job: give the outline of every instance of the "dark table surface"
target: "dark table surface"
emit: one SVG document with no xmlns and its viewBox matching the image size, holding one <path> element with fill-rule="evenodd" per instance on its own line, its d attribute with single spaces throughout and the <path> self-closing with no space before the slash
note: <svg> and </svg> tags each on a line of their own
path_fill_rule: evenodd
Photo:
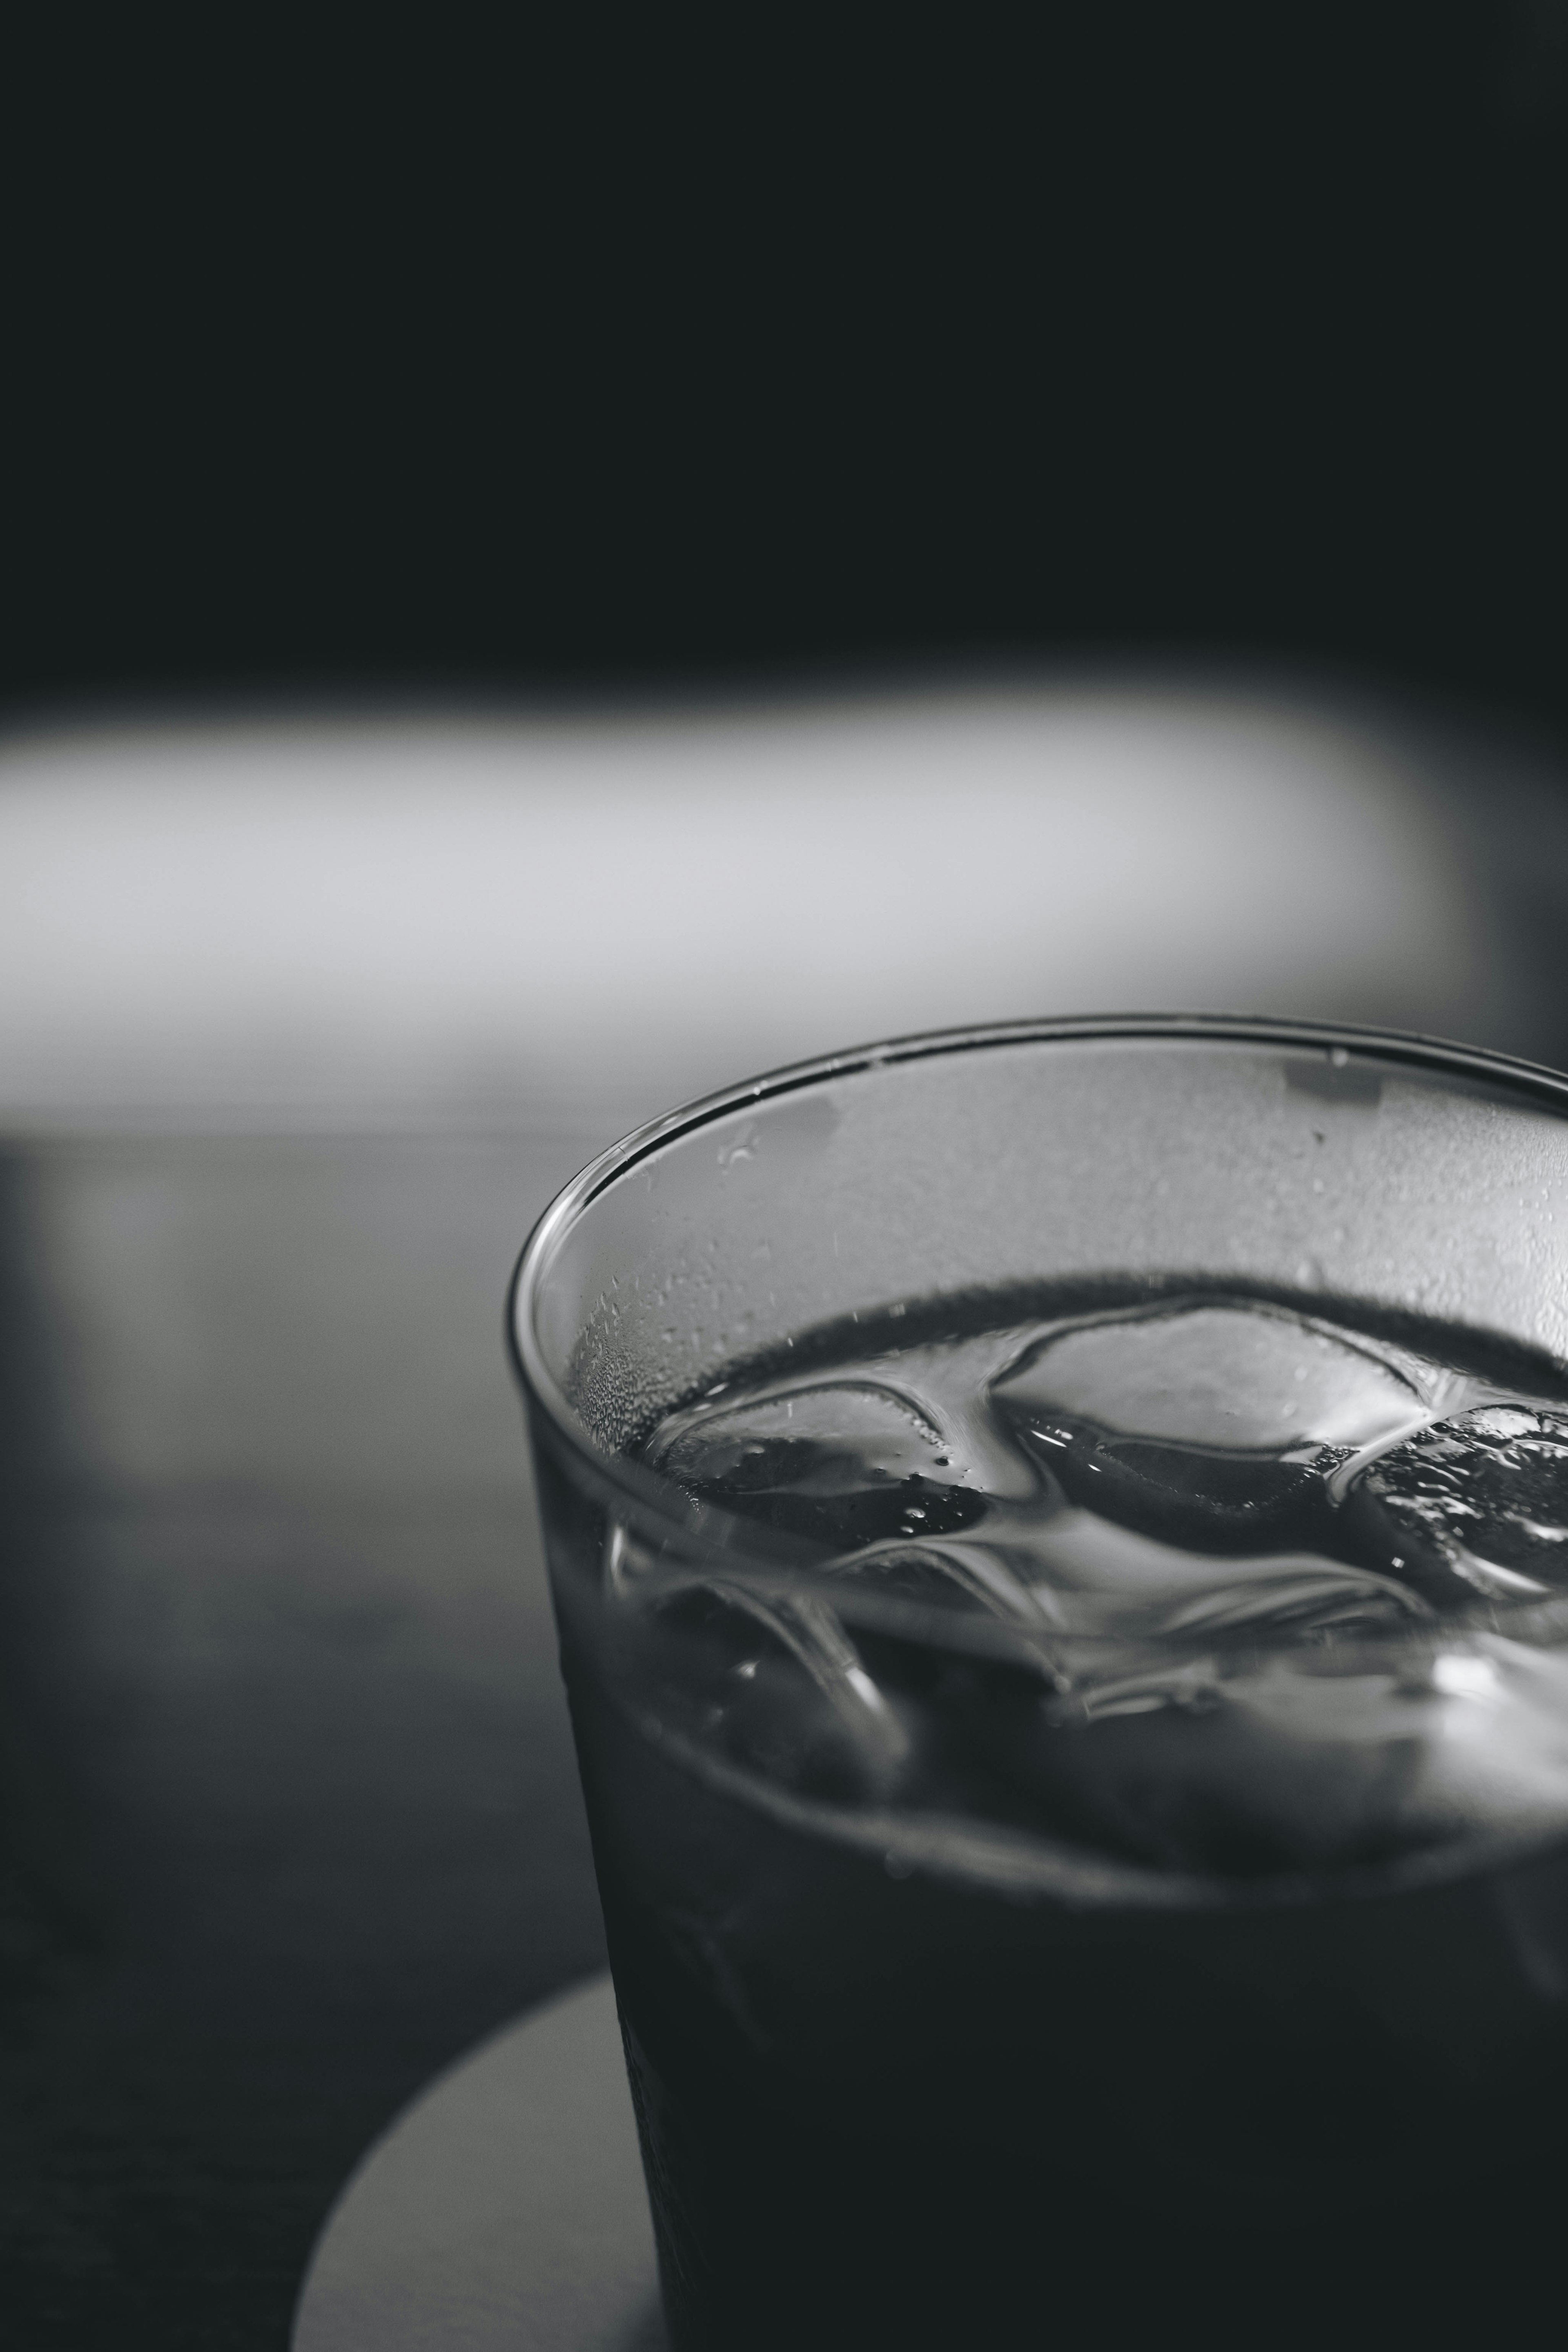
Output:
<svg viewBox="0 0 1568 2352">
<path fill-rule="evenodd" d="M 12 1145 L 0 1157 L 0 2330 L 6 2347 L 280 2347 L 314 2235 L 365 2143 L 429 2074 L 502 2020 L 603 1963 L 604 1941 L 500 1321 L 507 1275 L 534 1215 L 606 1134 L 570 1124 L 530 1136 L 81 1139 Z"/>
</svg>

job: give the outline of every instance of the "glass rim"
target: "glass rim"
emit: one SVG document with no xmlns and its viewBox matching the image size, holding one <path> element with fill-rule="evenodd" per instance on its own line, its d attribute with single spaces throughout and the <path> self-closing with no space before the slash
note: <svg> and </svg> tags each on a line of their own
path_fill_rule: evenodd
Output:
<svg viewBox="0 0 1568 2352">
<path fill-rule="evenodd" d="M 539 1405 L 595 1483 L 620 1493 L 674 1533 L 718 1536 L 763 1562 L 801 1562 L 799 1548 L 768 1541 L 769 1531 L 752 1522 L 693 1504 L 680 1490 L 624 1454 L 611 1453 L 595 1440 L 546 1363 L 534 1328 L 533 1310 L 553 1246 L 598 1196 L 655 1151 L 725 1115 L 829 1079 L 927 1059 L 1025 1045 L 1130 1040 L 1247 1044 L 1348 1052 L 1458 1078 L 1500 1083 L 1568 1118 L 1568 1076 L 1545 1066 L 1454 1041 L 1363 1024 L 1248 1015 L 1182 1012 L 1093 1014 L 1029 1019 L 919 1033 L 849 1048 L 785 1066 L 687 1101 L 645 1122 L 600 1152 L 558 1192 L 532 1227 L 516 1264 L 506 1296 L 506 1342 L 511 1370 L 525 1395 Z"/>
</svg>

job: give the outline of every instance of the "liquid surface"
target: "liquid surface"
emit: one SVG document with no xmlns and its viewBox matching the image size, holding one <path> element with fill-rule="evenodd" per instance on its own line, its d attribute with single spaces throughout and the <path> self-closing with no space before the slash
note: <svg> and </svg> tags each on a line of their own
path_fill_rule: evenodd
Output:
<svg viewBox="0 0 1568 2352">
<path fill-rule="evenodd" d="M 1245 1877 L 1359 1866 L 1481 1836 L 1568 1831 L 1568 1406 L 1444 1362 L 1441 1352 L 1338 1325 L 1313 1308 L 1207 1294 L 991 1328 L 722 1383 L 658 1424 L 637 1451 L 694 1497 L 806 1540 L 817 1565 L 776 1590 L 740 1576 L 660 1578 L 626 1554 L 610 1559 L 611 1590 L 638 1630 L 642 1672 L 660 1727 L 750 1773 L 809 1797 L 988 1820 L 1155 1867 Z"/>
</svg>

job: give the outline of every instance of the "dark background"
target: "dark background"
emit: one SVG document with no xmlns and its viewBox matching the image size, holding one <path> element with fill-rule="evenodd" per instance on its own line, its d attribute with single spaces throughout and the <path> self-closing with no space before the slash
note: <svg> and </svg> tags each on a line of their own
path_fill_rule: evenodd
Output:
<svg viewBox="0 0 1568 2352">
<path fill-rule="evenodd" d="M 1563 722 L 1563 127 L 1568 18 L 1560 0 L 1489 5 L 1001 10 L 975 15 L 754 13 L 743 27 L 657 14 L 500 13 L 344 35 L 327 19 L 234 18 L 221 35 L 145 21 L 77 22 L 15 52 L 7 113 L 16 176 L 13 377 L 26 408 L 12 446 L 5 680 L 13 703 L 353 690 L 552 692 L 828 670 L 1134 656 L 1287 663 L 1475 702 L 1557 730 Z"/>
<path fill-rule="evenodd" d="M 699 24 L 652 14 L 369 18 L 349 37 L 321 18 L 55 17 L 12 42 L 4 98 L 11 260 L 1 696 L 15 720 L 99 709 L 668 694 L 783 678 L 1101 663 L 1237 664 L 1341 678 L 1563 742 L 1563 111 L 1568 20 L 1561 3 L 787 16 Z M 569 1126 L 525 1137 L 30 1139 L 0 1149 L 0 2325 L 16 2346 L 280 2346 L 311 2241 L 345 2172 L 401 2102 L 479 2034 L 600 1962 L 601 1935 L 497 1326 L 508 1262 L 535 1213 L 605 1134 Z"/>
</svg>

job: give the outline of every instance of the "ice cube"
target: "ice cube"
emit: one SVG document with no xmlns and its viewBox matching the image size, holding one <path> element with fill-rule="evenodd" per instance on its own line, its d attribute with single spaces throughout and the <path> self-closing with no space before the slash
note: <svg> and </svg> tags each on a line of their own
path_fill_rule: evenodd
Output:
<svg viewBox="0 0 1568 2352">
<path fill-rule="evenodd" d="M 1400 1580 L 1313 1557 L 1283 1555 L 1234 1563 L 1233 1574 L 1148 1612 L 1142 1632 L 1187 1643 L 1218 1637 L 1254 1647 L 1313 1639 L 1371 1639 L 1381 1634 L 1405 1634 L 1432 1614 L 1421 1598 Z"/>
<path fill-rule="evenodd" d="M 776 1594 L 725 1580 L 706 1580 L 654 1592 L 648 1602 L 644 1653 L 639 1667 L 640 1698 L 662 1730 L 679 1733 L 746 1769 L 800 1792 L 847 1801 L 887 1801 L 910 1762 L 912 1744 L 909 1727 L 873 1681 L 829 1605 L 809 1594 Z"/>
<path fill-rule="evenodd" d="M 1005 1549 L 977 1542 L 940 1544 L 889 1544 L 872 1547 L 831 1563 L 825 1572 L 836 1590 L 969 1612 L 983 1612 L 1033 1630 L 1061 1622 L 1047 1588 L 1033 1586 L 1018 1575 Z"/>
<path fill-rule="evenodd" d="M 992 1386 L 993 1402 L 1038 1462 L 1049 1466 L 1077 1503 L 1149 1533 L 1210 1550 L 1259 1549 L 1272 1539 L 1326 1540 L 1327 1478 L 1355 1450 L 1419 1423 L 1425 1407 L 1416 1388 L 1381 1356 L 1296 1314 L 1253 1301 L 1224 1305 L 1186 1302 L 1067 1327 L 1038 1339 Z"/>
<path fill-rule="evenodd" d="M 1123 1313 L 1056 1330 L 1032 1345 L 994 1385 L 994 1393 L 1014 1412 L 1061 1411 L 1124 1435 L 1180 1445 L 1279 1454 L 1304 1444 L 1358 1447 L 1411 1421 L 1420 1412 L 1420 1396 L 1389 1361 L 1338 1332 L 1287 1309 L 1254 1300 L 1224 1304 L 1188 1301 Z"/>
<path fill-rule="evenodd" d="M 1353 1481 L 1343 1517 L 1369 1559 L 1415 1583 L 1440 1605 L 1472 1608 L 1479 1594 L 1492 1601 L 1535 1598 L 1568 1589 L 1568 1413 L 1549 1408 L 1492 1403 L 1432 1424 L 1381 1454 Z"/>
<path fill-rule="evenodd" d="M 987 1509 L 984 1495 L 963 1484 L 964 1472 L 937 1423 L 919 1402 L 892 1385 L 869 1381 L 827 1381 L 777 1390 L 731 1407 L 700 1406 L 669 1417 L 645 1449 L 651 1465 L 693 1492 L 732 1511 L 845 1550 L 877 1542 L 946 1535 L 973 1524 Z"/>
<path fill-rule="evenodd" d="M 989 1549 L 1005 1555 L 1015 1580 L 1027 1585 L 1037 1612 L 1065 1631 L 1132 1639 L 1180 1636 L 1222 1626 L 1254 1638 L 1300 1639 L 1304 1633 L 1407 1627 L 1429 1615 L 1426 1604 L 1398 1577 L 1304 1549 L 1237 1555 L 1166 1541 L 1089 1510 L 1066 1507 L 1034 1518 L 999 1517 L 984 1530 Z"/>
<path fill-rule="evenodd" d="M 1326 1541 L 1327 1479 L 1344 1459 L 1342 1448 L 1310 1448 L 1296 1460 L 1103 1437 L 1093 1427 L 1058 1416 L 1041 1416 L 1022 1425 L 1019 1436 L 1042 1465 L 1048 1464 L 1065 1490 L 1083 1507 L 1166 1542 L 1210 1552 L 1257 1549 L 1272 1540 Z"/>
<path fill-rule="evenodd" d="M 984 1706 L 970 1702 L 968 1727 L 990 1762 L 1033 1807 L 1039 1825 L 1162 1868 L 1245 1878 L 1382 1864 L 1405 1855 L 1479 1837 L 1560 1835 L 1568 1825 L 1568 1657 L 1482 1636 L 1462 1649 L 1436 1648 L 1376 1671 L 1307 1652 L 1229 1667 L 1221 1660 L 1148 1654 L 1142 1669 L 1066 1693 L 1032 1688 L 1021 1675 L 970 1670 L 972 1685 L 986 1684 Z"/>
</svg>

